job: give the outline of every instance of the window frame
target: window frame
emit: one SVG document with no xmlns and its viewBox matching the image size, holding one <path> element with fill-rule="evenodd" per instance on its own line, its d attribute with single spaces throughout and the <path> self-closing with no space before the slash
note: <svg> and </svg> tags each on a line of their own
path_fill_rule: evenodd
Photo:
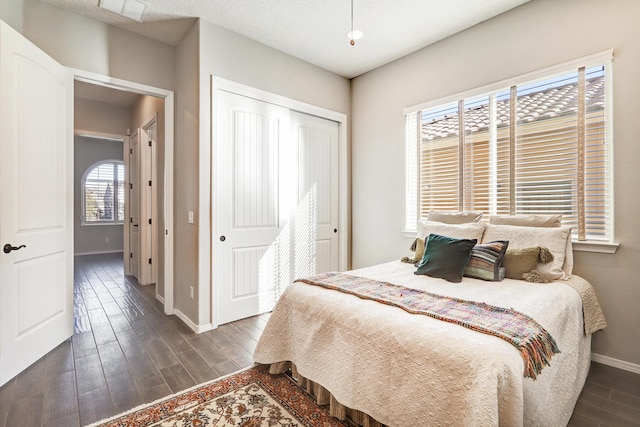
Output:
<svg viewBox="0 0 640 427">
<path fill-rule="evenodd" d="M 604 111 L 606 151 L 606 180 L 608 184 L 607 203 L 609 207 L 609 219 L 605 239 L 578 240 L 574 239 L 574 247 L 579 250 L 614 253 L 618 246 L 614 241 L 614 212 L 615 208 L 613 197 L 613 137 L 612 120 L 613 102 L 612 98 L 613 50 L 609 49 L 557 65 L 507 79 L 487 85 L 409 107 L 403 110 L 406 122 L 405 141 L 406 156 L 405 189 L 405 224 L 404 235 L 408 237 L 415 237 L 417 221 L 420 217 L 419 193 L 420 189 L 419 179 L 420 145 L 418 136 L 421 130 L 421 112 L 428 110 L 478 98 L 484 96 L 493 96 L 506 88 L 525 85 L 529 82 L 546 79 L 569 72 L 575 72 L 578 68 L 586 66 L 590 67 L 596 64 L 602 64 L 606 67 L 605 80 L 605 97 L 607 105 Z"/>
<path fill-rule="evenodd" d="M 83 174 L 81 181 L 81 218 L 80 225 L 84 227 L 107 226 L 122 226 L 125 222 L 124 214 L 122 220 L 117 219 L 88 221 L 86 219 L 86 183 L 89 176 L 95 169 L 103 165 L 108 164 L 121 167 L 124 172 L 125 164 L 123 160 L 115 159 L 105 159 L 97 162 L 88 167 Z M 118 183 L 117 174 L 114 174 L 114 179 L 111 181 L 114 195 L 114 212 L 116 212 L 116 216 L 119 209 L 120 209 L 119 202 L 117 195 L 118 188 Z M 122 189 L 125 190 L 126 184 L 126 173 L 122 183 Z M 124 204 L 124 197 L 123 199 L 123 206 Z"/>
</svg>

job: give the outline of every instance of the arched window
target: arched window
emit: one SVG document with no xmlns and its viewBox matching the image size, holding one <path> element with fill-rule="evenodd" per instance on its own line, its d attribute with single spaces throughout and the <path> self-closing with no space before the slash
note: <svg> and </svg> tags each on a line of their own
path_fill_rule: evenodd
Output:
<svg viewBox="0 0 640 427">
<path fill-rule="evenodd" d="M 124 162 L 117 160 L 107 160 L 92 165 L 84 174 L 82 180 L 82 224 L 115 223 L 123 223 L 124 219 Z"/>
</svg>

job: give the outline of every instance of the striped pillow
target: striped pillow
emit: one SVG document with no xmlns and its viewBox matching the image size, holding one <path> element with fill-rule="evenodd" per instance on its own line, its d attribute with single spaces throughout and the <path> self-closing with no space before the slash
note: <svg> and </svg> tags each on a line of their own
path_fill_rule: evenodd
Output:
<svg viewBox="0 0 640 427">
<path fill-rule="evenodd" d="M 476 278 L 489 281 L 500 281 L 505 277 L 500 275 L 500 270 L 509 242 L 505 240 L 499 240 L 475 245 L 472 251 L 470 260 L 465 269 L 464 276 Z"/>
</svg>

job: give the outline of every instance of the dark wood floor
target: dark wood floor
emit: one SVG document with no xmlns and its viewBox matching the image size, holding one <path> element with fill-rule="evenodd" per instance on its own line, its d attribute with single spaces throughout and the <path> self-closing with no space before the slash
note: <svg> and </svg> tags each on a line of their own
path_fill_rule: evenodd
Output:
<svg viewBox="0 0 640 427">
<path fill-rule="evenodd" d="M 71 339 L 63 343 L 0 389 L 0 427 L 60 426 L 69 427 L 84 425 L 121 412 L 143 403 L 152 401 L 200 383 L 238 370 L 252 364 L 252 353 L 269 315 L 258 316 L 221 326 L 216 330 L 197 335 L 176 317 L 164 315 L 161 303 L 155 300 L 155 286 L 139 286 L 134 278 L 124 277 L 121 254 L 75 257 L 75 333 Z"/>
<path fill-rule="evenodd" d="M 235 371 L 252 363 L 251 355 L 269 315 L 257 316 L 222 326 L 216 330 L 197 335 L 174 316 L 163 316 L 161 304 L 155 299 L 153 286 L 141 286 L 123 274 L 122 261 L 119 255 L 76 257 L 75 290 L 76 333 L 71 339 L 63 343 L 15 378 L 0 388 L 0 427 L 79 426 L 116 414 L 143 403 L 152 401 L 194 385 Z M 570 426 L 640 426 L 640 375 L 593 363 L 586 385 L 577 404 Z"/>
</svg>

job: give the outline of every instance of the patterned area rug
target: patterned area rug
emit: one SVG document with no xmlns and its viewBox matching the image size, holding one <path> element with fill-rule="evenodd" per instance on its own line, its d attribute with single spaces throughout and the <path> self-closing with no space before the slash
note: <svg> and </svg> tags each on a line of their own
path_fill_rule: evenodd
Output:
<svg viewBox="0 0 640 427">
<path fill-rule="evenodd" d="M 270 375 L 266 366 L 257 366 L 193 388 L 150 404 L 139 407 L 110 419 L 93 424 L 89 427 L 138 427 L 142 426 L 203 427 L 239 426 L 243 427 L 274 426 L 284 427 L 305 426 L 318 426 L 327 427 L 347 425 L 329 415 L 326 409 L 318 406 L 313 398 L 300 388 L 292 378 L 286 374 Z"/>
</svg>

